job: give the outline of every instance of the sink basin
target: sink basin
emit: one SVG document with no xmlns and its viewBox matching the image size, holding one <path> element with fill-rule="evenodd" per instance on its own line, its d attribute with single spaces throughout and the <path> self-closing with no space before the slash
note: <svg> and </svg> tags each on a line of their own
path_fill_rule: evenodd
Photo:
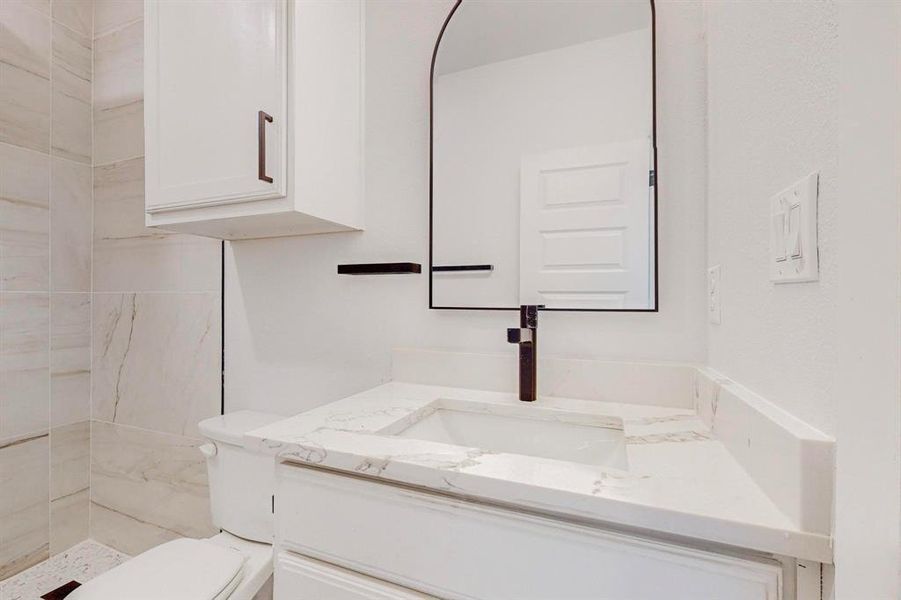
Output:
<svg viewBox="0 0 901 600">
<path fill-rule="evenodd" d="M 530 418 L 522 415 L 494 414 L 441 407 L 412 425 L 394 435 L 399 437 L 431 441 L 476 448 L 487 451 L 509 453 L 622 469 L 627 469 L 624 434 L 621 428 L 574 422 L 573 417 L 568 415 L 566 419 L 548 417 L 542 418 Z"/>
</svg>

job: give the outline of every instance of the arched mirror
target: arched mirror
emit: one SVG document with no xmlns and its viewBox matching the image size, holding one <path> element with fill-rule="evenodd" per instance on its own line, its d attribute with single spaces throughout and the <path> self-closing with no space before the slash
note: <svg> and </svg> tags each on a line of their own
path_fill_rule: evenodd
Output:
<svg viewBox="0 0 901 600">
<path fill-rule="evenodd" d="M 435 46 L 431 74 L 430 307 L 449 309 L 514 309 L 523 304 L 545 305 L 549 310 L 657 311 L 654 29 L 653 1 L 645 0 L 461 0 L 453 7 Z"/>
</svg>

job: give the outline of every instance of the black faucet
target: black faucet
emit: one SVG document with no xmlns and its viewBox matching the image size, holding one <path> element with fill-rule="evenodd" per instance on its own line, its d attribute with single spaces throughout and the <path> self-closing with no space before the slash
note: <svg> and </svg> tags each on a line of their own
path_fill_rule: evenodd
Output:
<svg viewBox="0 0 901 600">
<path fill-rule="evenodd" d="M 538 310 L 545 305 L 521 305 L 520 310 L 520 327 L 507 329 L 507 339 L 509 343 L 518 344 L 519 348 L 519 400 L 529 402 L 535 401 L 537 397 L 537 324 Z"/>
</svg>

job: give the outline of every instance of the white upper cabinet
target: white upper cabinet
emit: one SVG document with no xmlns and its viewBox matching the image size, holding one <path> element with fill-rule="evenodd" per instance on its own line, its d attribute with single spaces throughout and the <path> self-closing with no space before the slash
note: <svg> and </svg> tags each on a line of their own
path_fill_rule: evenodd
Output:
<svg viewBox="0 0 901 600">
<path fill-rule="evenodd" d="M 148 226 L 224 239 L 239 239 L 354 230 L 362 229 L 362 77 L 363 9 L 361 0 L 215 0 L 149 0 L 145 4 L 145 101 L 146 217 Z"/>
</svg>

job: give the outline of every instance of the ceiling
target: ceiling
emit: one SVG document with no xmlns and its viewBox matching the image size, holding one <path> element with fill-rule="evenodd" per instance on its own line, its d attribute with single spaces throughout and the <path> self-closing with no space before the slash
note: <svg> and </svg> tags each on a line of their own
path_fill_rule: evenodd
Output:
<svg viewBox="0 0 901 600">
<path fill-rule="evenodd" d="M 436 63 L 436 73 L 443 74 L 613 36 L 650 27 L 651 11 L 649 0 L 463 0 L 447 27 L 441 42 Z"/>
</svg>

